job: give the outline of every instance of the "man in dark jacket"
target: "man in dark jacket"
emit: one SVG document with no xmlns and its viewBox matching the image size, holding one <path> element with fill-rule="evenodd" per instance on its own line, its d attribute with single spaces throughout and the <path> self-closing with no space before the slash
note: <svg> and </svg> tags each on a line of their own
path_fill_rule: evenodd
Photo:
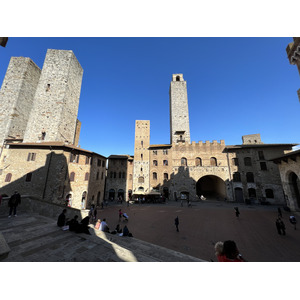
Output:
<svg viewBox="0 0 300 300">
<path fill-rule="evenodd" d="M 57 226 L 62 227 L 65 225 L 66 221 L 66 214 L 67 210 L 65 209 L 63 209 L 62 213 L 59 215 L 57 223 Z"/>
<path fill-rule="evenodd" d="M 8 218 L 9 217 L 11 217 L 13 211 L 15 217 L 17 216 L 16 211 L 17 207 L 21 202 L 21 197 L 20 195 L 16 190 L 13 195 L 10 198 L 8 202 L 8 206 L 10 207 L 9 214 Z"/>
</svg>

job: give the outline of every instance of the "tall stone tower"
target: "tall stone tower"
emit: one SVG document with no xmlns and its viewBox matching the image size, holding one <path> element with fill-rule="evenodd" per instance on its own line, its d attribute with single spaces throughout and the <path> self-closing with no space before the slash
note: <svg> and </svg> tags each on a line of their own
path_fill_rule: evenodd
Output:
<svg viewBox="0 0 300 300">
<path fill-rule="evenodd" d="M 35 93 L 37 87 L 41 72 L 40 68 L 29 58 L 21 57 L 12 57 L 9 64 L 0 92 L 0 145 L 3 145 L 4 140 L 8 139 L 11 140 L 18 139 L 22 140 L 24 137 L 25 130 L 32 107 Z"/>
<path fill-rule="evenodd" d="M 39 81 L 34 99 L 34 104 L 28 122 L 24 138 L 24 142 L 55 141 L 65 142 L 73 145 L 75 141 L 76 125 L 81 87 L 83 70 L 72 51 L 64 50 L 58 50 L 48 49 Z"/>
<path fill-rule="evenodd" d="M 133 178 L 133 193 L 141 193 L 141 194 L 149 192 L 150 185 L 149 174 L 149 151 L 148 149 L 150 145 L 150 120 L 136 120 L 135 129 L 135 146 L 134 155 Z"/>
<path fill-rule="evenodd" d="M 183 78 L 183 74 L 173 74 L 169 92 L 170 102 L 170 142 L 171 144 L 175 143 L 180 142 L 190 143 L 190 139 L 189 116 L 188 110 L 187 87 L 186 82 Z"/>
</svg>

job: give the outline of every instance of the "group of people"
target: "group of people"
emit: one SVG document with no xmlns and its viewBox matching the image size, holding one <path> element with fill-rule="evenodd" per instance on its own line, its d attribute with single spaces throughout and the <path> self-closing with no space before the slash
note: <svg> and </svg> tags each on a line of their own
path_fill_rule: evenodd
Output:
<svg viewBox="0 0 300 300">
<path fill-rule="evenodd" d="M 239 252 L 235 242 L 231 240 L 227 240 L 223 242 L 220 241 L 215 244 L 215 254 L 219 262 L 244 262 L 246 261 Z"/>
<path fill-rule="evenodd" d="M 118 234 L 121 236 L 126 236 L 133 237 L 132 233 L 130 233 L 128 227 L 125 225 L 123 229 L 123 231 L 119 224 L 117 224 L 115 229 L 111 231 L 107 223 L 105 218 L 101 221 L 99 218 L 97 221 L 94 228 L 101 231 L 112 234 Z"/>
</svg>

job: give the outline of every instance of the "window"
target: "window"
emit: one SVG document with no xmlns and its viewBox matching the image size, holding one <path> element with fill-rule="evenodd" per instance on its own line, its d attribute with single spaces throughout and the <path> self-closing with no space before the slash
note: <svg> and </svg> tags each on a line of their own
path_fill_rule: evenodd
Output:
<svg viewBox="0 0 300 300">
<path fill-rule="evenodd" d="M 101 176 L 101 180 L 103 180 L 104 173 L 102 171 Z"/>
<path fill-rule="evenodd" d="M 132 165 L 133 163 L 133 161 L 129 161 L 129 165 Z"/>
<path fill-rule="evenodd" d="M 28 153 L 27 161 L 35 161 L 36 155 L 36 153 Z"/>
<path fill-rule="evenodd" d="M 235 172 L 234 174 L 233 172 L 233 181 L 236 182 L 241 182 L 241 176 L 239 172 Z"/>
<path fill-rule="evenodd" d="M 247 166 L 252 166 L 252 162 L 250 157 L 245 157 L 244 160 L 244 165 Z"/>
<path fill-rule="evenodd" d="M 195 165 L 198 166 L 202 166 L 202 162 L 201 158 L 197 157 L 195 160 Z"/>
<path fill-rule="evenodd" d="M 248 194 L 249 198 L 256 198 L 256 190 L 253 188 L 249 188 L 248 190 Z"/>
<path fill-rule="evenodd" d="M 12 177 L 12 174 L 10 173 L 8 173 L 5 178 L 5 182 L 10 182 Z"/>
<path fill-rule="evenodd" d="M 163 150 L 163 155 L 168 155 L 168 150 L 166 149 Z"/>
<path fill-rule="evenodd" d="M 85 181 L 88 181 L 89 179 L 89 173 L 87 171 L 85 174 Z"/>
<path fill-rule="evenodd" d="M 155 172 L 153 172 L 153 180 L 157 180 L 157 173 Z"/>
<path fill-rule="evenodd" d="M 183 157 L 182 159 L 181 157 L 181 166 L 187 166 L 187 159 Z"/>
<path fill-rule="evenodd" d="M 97 171 L 96 178 L 96 180 L 99 180 L 99 171 Z"/>
<path fill-rule="evenodd" d="M 76 155 L 76 163 L 79 163 L 79 159 L 80 155 L 78 155 L 80 154 Z"/>
<path fill-rule="evenodd" d="M 116 172 L 114 172 L 114 178 L 116 178 Z"/>
<path fill-rule="evenodd" d="M 86 156 L 85 163 L 85 164 L 89 164 L 90 160 L 90 157 Z"/>
<path fill-rule="evenodd" d="M 176 81 L 180 81 L 180 76 L 176 76 Z"/>
<path fill-rule="evenodd" d="M 164 173 L 164 180 L 168 180 L 168 173 Z"/>
<path fill-rule="evenodd" d="M 266 196 L 266 198 L 274 198 L 274 194 L 272 189 L 267 189 L 265 190 Z"/>
<path fill-rule="evenodd" d="M 113 178 L 113 172 L 110 172 L 110 178 Z"/>
<path fill-rule="evenodd" d="M 102 163 L 102 167 L 105 167 L 105 161 L 103 159 Z"/>
<path fill-rule="evenodd" d="M 233 157 L 232 162 L 234 166 L 239 166 L 239 162 L 238 158 L 234 158 Z"/>
<path fill-rule="evenodd" d="M 78 155 L 71 153 L 70 156 L 70 162 L 77 163 L 79 162 L 79 155 Z"/>
<path fill-rule="evenodd" d="M 122 178 L 125 179 L 125 172 L 122 172 Z"/>
<path fill-rule="evenodd" d="M 123 177 L 122 176 L 122 172 L 119 172 L 119 178 Z"/>
<path fill-rule="evenodd" d="M 143 148 L 143 141 L 141 141 L 141 145 Z"/>
<path fill-rule="evenodd" d="M 143 154 L 141 154 L 141 160 L 143 160 Z"/>
<path fill-rule="evenodd" d="M 144 177 L 142 176 L 141 175 L 138 179 L 138 183 L 144 183 Z"/>
<path fill-rule="evenodd" d="M 156 155 L 157 155 L 157 150 L 153 150 L 153 154 Z"/>
<path fill-rule="evenodd" d="M 215 157 L 211 157 L 210 160 L 210 166 L 217 166 L 217 159 Z"/>
<path fill-rule="evenodd" d="M 164 166 L 168 166 L 168 160 L 163 160 L 163 164 Z"/>
<path fill-rule="evenodd" d="M 264 156 L 264 152 L 262 151 L 258 151 L 259 160 L 264 160 L 265 159 Z"/>
<path fill-rule="evenodd" d="M 97 161 L 97 166 L 101 166 L 101 160 L 99 158 Z"/>
<path fill-rule="evenodd" d="M 74 181 L 75 179 L 75 173 L 73 172 L 71 172 L 70 177 L 70 181 Z"/>
<path fill-rule="evenodd" d="M 246 174 L 246 178 L 248 183 L 253 183 L 254 181 L 254 176 L 252 172 L 247 172 Z"/>
<path fill-rule="evenodd" d="M 158 164 L 157 160 L 153 160 L 153 166 L 157 166 Z"/>
<path fill-rule="evenodd" d="M 261 170 L 265 170 L 263 171 L 267 170 L 267 166 L 266 162 L 260 162 L 260 164 Z"/>
<path fill-rule="evenodd" d="M 26 176 L 25 181 L 27 182 L 31 182 L 32 174 L 33 173 L 27 173 Z"/>
</svg>

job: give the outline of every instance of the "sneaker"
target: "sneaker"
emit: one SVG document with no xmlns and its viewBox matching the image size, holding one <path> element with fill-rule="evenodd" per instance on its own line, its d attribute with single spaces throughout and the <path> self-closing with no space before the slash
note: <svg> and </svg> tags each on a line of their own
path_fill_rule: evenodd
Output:
<svg viewBox="0 0 300 300">
<path fill-rule="evenodd" d="M 12 216 L 10 215 L 7 217 L 10 218 Z"/>
</svg>

